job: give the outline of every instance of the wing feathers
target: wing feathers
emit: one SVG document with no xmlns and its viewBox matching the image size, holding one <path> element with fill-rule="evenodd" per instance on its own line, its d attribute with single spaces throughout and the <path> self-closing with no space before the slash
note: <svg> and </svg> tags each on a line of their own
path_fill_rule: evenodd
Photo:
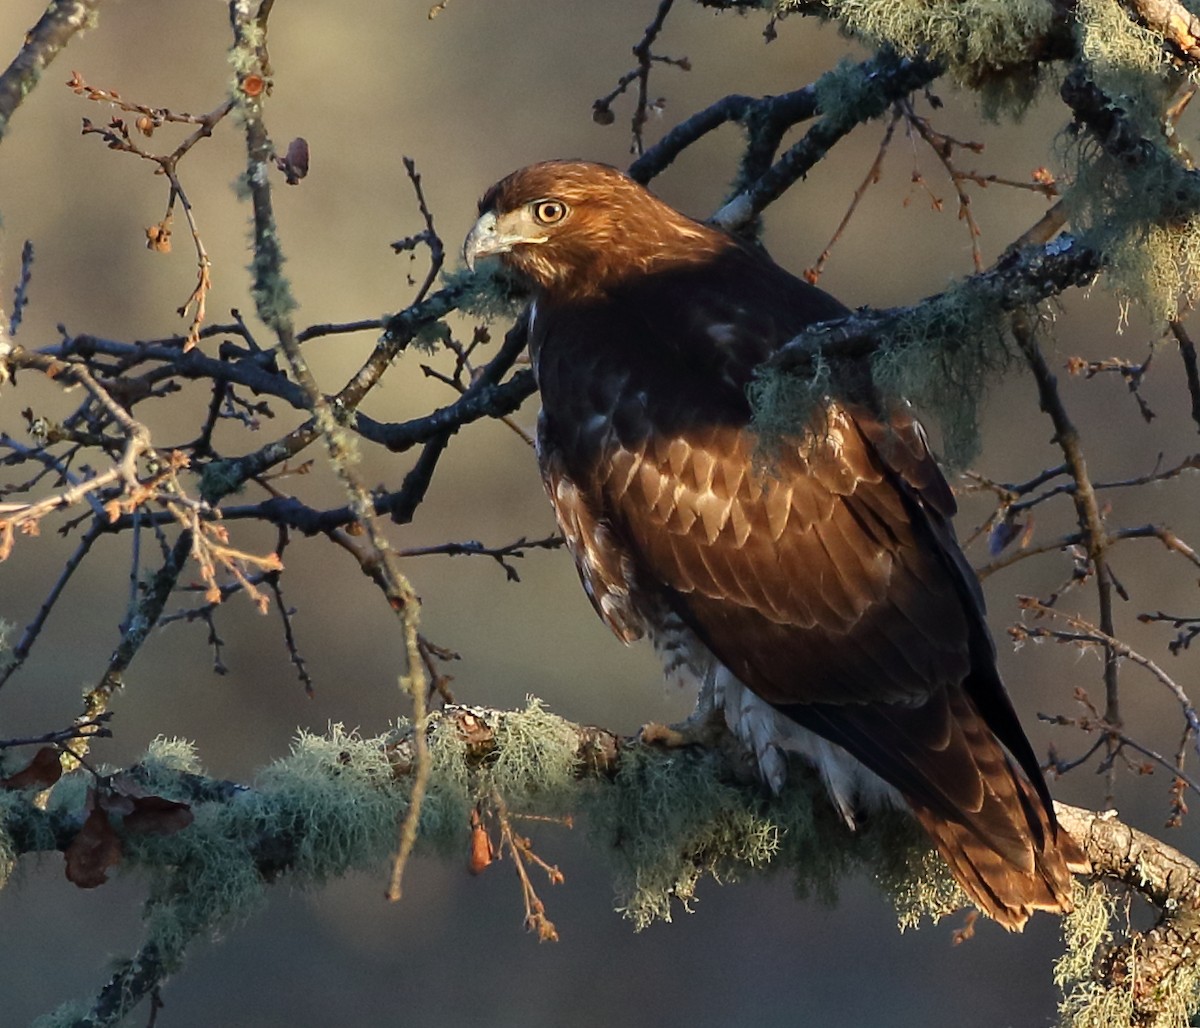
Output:
<svg viewBox="0 0 1200 1028">
<path fill-rule="evenodd" d="M 538 287 L 530 345 L 545 411 L 539 426 L 539 453 L 546 484 L 590 599 L 613 631 L 628 642 L 645 632 L 696 641 L 760 699 L 844 749 L 902 793 L 973 901 L 1010 928 L 1019 928 L 1034 909 L 1070 909 L 1068 864 L 1078 852 L 1055 825 L 1049 793 L 994 667 L 994 648 L 983 621 L 983 596 L 953 534 L 954 496 L 932 459 L 922 428 L 905 408 L 885 418 L 866 408 L 832 401 L 763 468 L 745 391 L 761 361 L 804 327 L 847 312 L 836 300 L 782 270 L 762 254 L 676 213 L 616 171 L 577 162 L 553 162 L 519 172 L 495 186 L 482 205 L 499 217 L 546 196 L 564 197 L 574 212 L 534 247 L 514 248 L 505 258 Z"/>
</svg>

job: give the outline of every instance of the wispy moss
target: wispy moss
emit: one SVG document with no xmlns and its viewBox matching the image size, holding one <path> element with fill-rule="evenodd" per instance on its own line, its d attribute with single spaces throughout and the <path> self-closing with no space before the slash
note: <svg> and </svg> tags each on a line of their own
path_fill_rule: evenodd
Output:
<svg viewBox="0 0 1200 1028">
<path fill-rule="evenodd" d="M 755 456 L 769 472 L 773 456 L 782 440 L 810 431 L 815 419 L 819 422 L 820 413 L 829 396 L 832 386 L 831 366 L 818 355 L 814 360 L 813 370 L 810 374 L 770 371 L 758 374 L 751 383 L 747 391 L 752 411 L 752 426 L 759 441 L 759 453 Z"/>
<path fill-rule="evenodd" d="M 884 43 L 909 56 L 918 54 L 945 62 L 952 76 L 968 84 L 988 81 L 1009 70 L 1028 81 L 1031 51 L 1052 32 L 1056 15 L 1053 5 L 1045 0 L 825 0 L 829 16 L 838 20 L 845 30 L 875 47 Z M 785 12 L 791 5 L 784 0 L 778 7 Z"/>
<path fill-rule="evenodd" d="M 757 782 L 744 785 L 724 780 L 712 755 L 692 750 L 669 753 L 636 750 L 625 753 L 614 784 L 589 792 L 585 808 L 594 837 L 613 863 L 618 909 L 640 929 L 656 920 L 670 921 L 677 910 L 690 911 L 699 884 L 706 876 L 723 883 L 770 870 L 790 874 L 798 894 L 835 902 L 839 884 L 851 873 L 865 873 L 895 899 L 900 924 L 909 926 L 928 916 L 938 917 L 961 904 L 961 897 L 941 862 L 936 859 L 910 818 L 900 813 L 880 813 L 857 831 L 850 831 L 834 812 L 817 777 L 798 765 L 781 796 L 770 797 Z"/>
<path fill-rule="evenodd" d="M 11 634 L 15 631 L 15 624 L 0 618 L 0 673 L 7 671 L 16 661 L 16 656 L 13 651 L 10 639 Z"/>
<path fill-rule="evenodd" d="M 1163 324 L 1180 316 L 1181 312 L 1192 309 L 1200 295 L 1200 215 L 1172 225 L 1151 224 L 1141 233 L 1132 233 L 1109 250 L 1108 276 L 1110 284 L 1121 298 L 1136 301 L 1153 322 Z"/>
<path fill-rule="evenodd" d="M 746 790 L 719 781 L 713 761 L 700 754 L 682 751 L 664 755 L 634 751 L 624 754 L 614 784 L 591 795 L 586 807 L 593 835 L 613 860 L 618 907 L 639 929 L 656 920 L 670 921 L 677 903 L 689 910 L 698 882 L 706 873 L 722 880 L 736 880 L 740 872 L 766 865 L 779 849 L 780 829 Z"/>
<path fill-rule="evenodd" d="M 1060 1012 L 1062 1028 L 1098 1028 L 1102 1025 L 1129 1023 L 1132 1006 L 1131 995 L 1116 996 L 1093 981 L 1093 970 L 1099 949 L 1112 941 L 1111 925 L 1116 915 L 1115 899 L 1101 883 L 1076 884 L 1073 890 L 1074 910 L 1063 921 L 1064 953 L 1055 964 L 1054 979 L 1063 994 Z M 1103 1009 L 1110 1002 L 1117 1002 L 1121 1009 L 1117 1011 Z M 1124 1015 L 1108 1021 L 1110 1014 Z"/>
<path fill-rule="evenodd" d="M 545 814 L 556 814 L 567 810 L 578 797 L 577 771 L 579 766 L 578 739 L 573 725 L 546 710 L 538 700 L 531 697 L 525 709 L 505 716 L 496 726 L 497 756 L 485 769 L 488 780 L 512 805 L 534 808 Z"/>
<path fill-rule="evenodd" d="M 17 856 L 16 847 L 12 838 L 5 828 L 7 824 L 10 811 L 22 802 L 23 798 L 20 793 L 7 792 L 0 792 L 0 890 L 7 884 L 16 866 Z"/>
<path fill-rule="evenodd" d="M 1104 253 L 1106 267 L 1105 284 L 1121 301 L 1138 304 L 1153 322 L 1166 322 L 1192 306 L 1200 295 L 1200 216 L 1194 213 L 1200 206 L 1200 183 L 1175 160 L 1162 143 L 1138 161 L 1122 162 L 1086 143 L 1065 151 L 1064 157 L 1076 181 L 1066 198 L 1073 222 L 1091 245 Z"/>
<path fill-rule="evenodd" d="M 1075 7 L 1081 53 L 1098 85 L 1119 104 L 1135 117 L 1141 127 L 1151 136 L 1158 134 L 1163 102 L 1179 82 L 1179 74 L 1169 60 L 1162 34 L 1135 21 L 1121 4 L 1103 0 L 1079 0 Z"/>
<path fill-rule="evenodd" d="M 1060 1009 L 1060 1028 L 1110 1028 L 1115 1025 L 1151 1023 L 1136 1007 L 1134 991 L 1136 980 L 1132 974 L 1125 984 L 1103 984 L 1094 978 L 1095 968 L 1103 950 L 1114 943 L 1113 926 L 1119 919 L 1117 898 L 1103 884 L 1096 882 L 1085 884 L 1076 882 L 1073 891 L 1075 909 L 1063 921 L 1065 952 L 1055 965 L 1055 981 L 1064 994 Z M 1155 1006 L 1154 1025 L 1158 1028 L 1187 1028 L 1200 1006 L 1200 969 L 1194 960 L 1181 960 L 1158 985 L 1152 999 Z M 1138 962 L 1138 946 L 1136 942 L 1128 963 L 1135 968 Z"/>
<path fill-rule="evenodd" d="M 913 308 L 899 323 L 892 335 L 878 350 L 872 360 L 873 380 L 890 403 L 910 400 L 923 415 L 932 415 L 942 431 L 942 458 L 953 467 L 965 466 L 977 454 L 979 443 L 978 417 L 990 380 L 1012 364 L 1006 316 L 994 302 L 966 284 L 956 284 L 932 301 Z"/>
<path fill-rule="evenodd" d="M 890 104 L 891 96 L 881 75 L 870 73 L 864 64 L 844 58 L 833 68 L 819 77 L 814 84 L 817 106 L 823 117 L 835 124 L 853 124 L 861 119 L 863 109 L 884 112 Z"/>
<path fill-rule="evenodd" d="M 523 308 L 528 299 L 528 293 L 513 276 L 508 273 L 495 261 L 480 266 L 475 272 L 463 267 L 442 274 L 446 288 L 463 290 L 457 307 L 462 313 L 487 321 L 514 318 Z"/>
<path fill-rule="evenodd" d="M 717 754 L 696 749 L 665 751 L 636 748 L 623 751 L 614 780 L 580 781 L 577 731 L 533 700 L 522 712 L 478 711 L 487 745 L 474 745 L 457 720 L 434 717 L 429 735 L 433 774 L 421 818 L 421 844 L 445 852 L 465 852 L 471 807 L 499 793 L 512 813 L 555 814 L 574 809 L 586 817 L 592 835 L 612 860 L 619 908 L 639 927 L 689 908 L 704 877 L 725 881 L 773 870 L 791 875 L 799 893 L 832 901 L 847 874 L 866 874 L 894 899 L 902 928 L 958 907 L 963 898 L 911 817 L 899 812 L 873 814 L 859 830 L 851 832 L 834 812 L 816 775 L 796 763 L 784 793 L 772 797 L 756 782 L 736 782 Z M 384 737 L 366 740 L 335 725 L 324 736 L 301 735 L 289 755 L 264 770 L 249 789 L 209 782 L 215 803 L 195 799 L 199 759 L 190 744 L 177 740 L 156 740 L 138 769 L 146 786 L 166 797 L 190 799 L 196 821 L 174 835 L 127 836 L 124 868 L 142 868 L 151 883 L 146 909 L 146 948 L 170 970 L 178 966 L 191 939 L 225 929 L 260 907 L 267 883 L 282 877 L 304 888 L 357 868 L 383 868 L 408 796 L 404 776 L 396 773 L 405 760 L 406 725 Z M 1083 903 L 1068 928 L 1071 960 L 1060 965 L 1063 984 L 1076 983 L 1077 1006 L 1108 1001 L 1081 984 L 1110 910 L 1090 913 Z M 55 803 L 82 804 L 87 778 L 76 774 L 55 787 Z M 61 1010 L 43 1024 L 65 1024 Z M 1088 1028 L 1101 1022 L 1081 1020 L 1070 1028 Z"/>
<path fill-rule="evenodd" d="M 870 361 L 872 380 L 887 406 L 910 400 L 922 415 L 933 418 L 942 431 L 943 458 L 952 466 L 965 466 L 977 452 L 979 439 L 978 414 L 990 380 L 1013 363 L 1006 315 L 996 300 L 966 283 L 952 286 L 938 296 L 911 308 L 899 318 Z M 806 431 L 820 405 L 835 387 L 835 371 L 818 356 L 812 374 L 770 371 L 756 379 L 749 390 L 755 428 L 768 456 L 780 439 Z"/>
</svg>

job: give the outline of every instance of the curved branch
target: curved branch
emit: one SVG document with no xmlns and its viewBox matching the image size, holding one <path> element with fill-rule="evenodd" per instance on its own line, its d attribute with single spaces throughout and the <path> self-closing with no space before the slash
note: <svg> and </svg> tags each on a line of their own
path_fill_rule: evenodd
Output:
<svg viewBox="0 0 1200 1028">
<path fill-rule="evenodd" d="M 37 85 L 42 73 L 76 34 L 91 25 L 103 0 L 52 0 L 36 24 L 26 35 L 24 45 L 0 77 L 0 140 L 6 135 L 12 116 L 26 97 Z"/>
<path fill-rule="evenodd" d="M 919 57 L 901 57 L 890 51 L 883 51 L 857 69 L 862 80 L 857 103 L 826 114 L 795 144 L 764 172 L 748 184 L 710 219 L 712 223 L 729 231 L 736 231 L 748 225 L 768 206 L 817 164 L 838 141 L 859 125 L 882 115 L 892 103 L 935 80 L 945 70 L 940 62 Z"/>
<path fill-rule="evenodd" d="M 1097 974 L 1103 986 L 1128 991 L 1133 997 L 1133 1025 L 1154 1025 L 1178 1022 L 1164 1020 L 1168 979 L 1178 971 L 1187 971 L 1200 947 L 1200 867 L 1187 856 L 1159 840 L 1121 822 L 1114 811 L 1099 813 L 1056 802 L 1055 807 L 1059 822 L 1083 848 L 1099 877 L 1116 881 L 1144 897 L 1161 912 L 1153 928 L 1135 934 L 1103 955 Z"/>
<path fill-rule="evenodd" d="M 966 290 L 982 305 L 999 313 L 1020 310 L 1071 288 L 1090 284 L 1102 268 L 1102 253 L 1083 240 L 1064 234 L 1044 245 L 1027 247 L 1007 255 L 990 269 L 964 278 L 952 288 Z M 760 367 L 764 370 L 811 374 L 818 358 L 854 361 L 870 357 L 901 324 L 929 324 L 931 334 L 937 327 L 939 307 L 946 302 L 948 292 L 941 292 L 905 307 L 860 310 L 816 325 L 792 339 Z M 953 346 L 959 334 L 955 331 L 943 340 L 946 346 Z"/>
</svg>

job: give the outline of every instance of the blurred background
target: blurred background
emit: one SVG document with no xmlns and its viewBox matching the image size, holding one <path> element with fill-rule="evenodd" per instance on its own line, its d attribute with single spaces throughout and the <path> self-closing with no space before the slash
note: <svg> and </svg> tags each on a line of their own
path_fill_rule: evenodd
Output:
<svg viewBox="0 0 1200 1028">
<path fill-rule="evenodd" d="M 543 894 L 563 941 L 541 946 L 523 934 L 520 891 L 507 863 L 471 879 L 463 867 L 419 858 L 409 869 L 404 901 L 386 904 L 383 873 L 350 877 L 311 894 L 273 886 L 265 908 L 218 942 L 197 944 L 185 970 L 164 990 L 160 1026 L 312 1027 L 347 1023 L 517 1026 L 744 1025 L 1032 1026 L 1054 1022 L 1058 923 L 1039 916 L 1019 938 L 984 923 L 969 945 L 951 946 L 953 922 L 900 936 L 887 900 L 866 881 L 846 880 L 838 906 L 795 900 L 785 875 L 731 885 L 702 884 L 695 912 L 637 934 L 614 912 L 611 885 L 589 851 L 585 829 L 537 831 L 538 852 L 564 870 L 567 883 Z M 657 4 L 456 0 L 431 21 L 428 0 L 277 4 L 268 35 L 276 82 L 265 120 L 278 146 L 303 135 L 311 147 L 311 174 L 295 189 L 276 181 L 275 203 L 300 325 L 377 316 L 406 306 L 427 264 L 391 253 L 389 243 L 424 227 L 400 158 L 415 159 L 438 230 L 455 256 L 485 187 L 532 160 L 572 156 L 628 164 L 632 98 L 615 100 L 613 126 L 594 124 L 590 105 L 615 85 Z M 197 113 L 218 107 L 230 82 L 226 5 L 128 1 L 102 9 L 98 27 L 74 41 L 16 115 L 0 150 L 0 302 L 7 307 L 26 238 L 37 247 L 29 305 L 18 340 L 31 349 L 56 342 L 60 329 L 131 341 L 183 330 L 176 313 L 194 284 L 194 258 L 181 217 L 169 256 L 146 250 L 144 229 L 162 218 L 168 188 L 153 166 L 79 134 L 83 116 L 103 125 L 111 112 L 65 88 L 71 73 L 137 102 Z M 204 625 L 171 624 L 142 650 L 115 705 L 114 739 L 95 745 L 93 757 L 118 766 L 137 759 L 157 734 L 194 739 L 211 774 L 243 779 L 286 751 L 298 726 L 320 732 L 336 721 L 376 735 L 408 708 L 397 687 L 400 645 L 396 621 L 353 561 L 325 540 L 296 539 L 286 552 L 285 593 L 317 693 L 308 699 L 288 660 L 278 618 L 235 596 L 217 616 L 229 674 L 214 675 Z M 565 552 L 534 552 L 519 563 L 519 585 L 486 557 L 410 559 L 427 637 L 462 654 L 452 687 L 461 702 L 512 707 L 533 693 L 562 715 L 623 732 L 685 713 L 692 700 L 666 691 L 650 647 L 622 648 L 592 613 Z M 0 1023 L 20 1025 L 66 999 L 91 996 L 140 938 L 141 883 L 131 874 L 87 893 L 68 885 L 54 856 L 26 862 L 0 898 Z M 851 306 L 909 304 L 971 270 L 971 245 L 951 188 L 930 150 L 900 134 L 820 283 Z M 728 93 L 765 94 L 797 89 L 858 49 L 830 28 L 791 18 L 767 46 L 762 15 L 735 16 L 677 3 L 655 51 L 690 60 L 692 71 L 656 66 L 650 92 L 665 99 L 646 141 Z M 0 693 L 0 737 L 48 731 L 70 723 L 115 645 L 128 591 L 128 538 L 103 540 L 71 585 L 27 666 Z M 399 548 L 473 539 L 495 546 L 554 529 L 530 449 L 502 424 L 480 422 L 457 435 L 412 526 L 388 529 Z M 1096 480 L 1124 479 L 1175 463 L 1197 447 L 1177 355 L 1166 345 L 1142 391 L 1158 417 L 1148 426 L 1117 376 L 1062 381 Z M 986 586 L 1004 673 L 1037 751 L 1083 752 L 1087 738 L 1037 722 L 1036 711 L 1075 715 L 1074 687 L 1103 697 L 1098 656 L 1055 646 L 1007 646 L 1018 592 L 1045 596 L 1070 576 L 1069 560 L 1053 553 L 991 577 Z M 209 320 L 254 310 L 248 294 L 249 208 L 232 191 L 246 160 L 238 126 L 227 120 L 179 168 L 214 267 Z M 766 243 L 778 261 L 797 271 L 815 263 L 876 153 L 883 125 L 862 127 L 767 213 Z M 1041 165 L 1058 174 L 1064 111 L 1052 88 L 1019 125 L 985 123 L 971 97 L 938 82 L 937 129 L 987 146 L 961 165 L 1024 181 Z M 1194 686 L 1196 659 L 1166 654 L 1169 629 L 1135 623 L 1139 610 L 1197 613 L 1196 569 L 1154 542 L 1128 542 L 1114 559 L 1128 593 L 1118 634 Z M 977 470 L 999 481 L 1020 481 L 1060 461 L 1030 379 L 1015 374 L 991 390 Z M 1158 335 L 1097 288 L 1055 304 L 1060 365 L 1066 356 L 1143 358 Z M 730 126 L 690 150 L 653 185 L 666 200 L 700 218 L 713 212 L 735 170 L 741 135 Z M 0 571 L 0 617 L 23 627 L 35 614 L 74 544 L 51 531 L 19 541 Z M 1157 488 L 1108 492 L 1112 524 L 1168 523 L 1195 545 L 1197 486 L 1186 478 Z M 1166 834 L 1169 776 L 1119 774 L 1116 801 L 1124 818 L 1194 855 L 1200 851 L 1194 822 Z M 404 420 L 451 401 L 449 389 L 424 377 L 414 351 L 401 358 L 363 408 L 376 419 Z M 1123 700 L 1130 733 L 1171 754 L 1183 728 L 1177 704 L 1159 685 L 1126 669 Z M 973 192 L 987 262 L 1046 209 L 1038 194 L 995 187 Z M 0 393 L 0 427 L 21 438 L 25 407 L 49 418 L 64 416 L 78 399 L 25 374 Z M 160 446 L 191 439 L 208 399 L 202 388 L 139 407 Z M 312 341 L 306 351 L 322 386 L 340 388 L 376 341 L 367 333 Z M 0 61 L 9 61 L 44 8 L 44 0 L 6 0 L 0 10 Z M 255 437 L 226 428 L 217 448 L 240 454 L 282 434 L 299 419 L 279 404 Z M 1094 808 L 1104 801 L 1104 781 L 1087 766 L 1052 786 L 1058 797 Z M 363 477 L 396 488 L 409 462 L 364 446 Z M 282 484 L 316 506 L 341 502 L 324 471 Z M 1067 503 L 1038 509 L 1035 543 L 1072 530 L 1074 514 Z M 262 552 L 274 537 L 237 524 L 234 545 Z M 987 503 L 966 496 L 960 534 L 987 516 Z M 1094 617 L 1092 591 L 1082 589 L 1064 605 Z M 168 151 L 184 133 L 166 126 L 147 145 Z M 516 416 L 531 428 L 536 400 Z"/>
</svg>

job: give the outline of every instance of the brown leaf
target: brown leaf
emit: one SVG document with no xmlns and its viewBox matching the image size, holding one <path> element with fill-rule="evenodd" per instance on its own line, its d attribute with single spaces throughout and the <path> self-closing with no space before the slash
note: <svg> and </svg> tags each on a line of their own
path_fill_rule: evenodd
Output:
<svg viewBox="0 0 1200 1028">
<path fill-rule="evenodd" d="M 12 790 L 45 789 L 55 784 L 61 776 L 62 768 L 58 750 L 50 745 L 39 749 L 27 766 L 21 770 L 0 780 L 0 787 Z"/>
<path fill-rule="evenodd" d="M 81 888 L 96 888 L 108 880 L 108 869 L 120 863 L 123 854 L 120 840 L 113 828 L 105 811 L 96 804 L 81 829 L 64 852 L 66 863 L 66 878 Z"/>
<path fill-rule="evenodd" d="M 194 814 L 188 804 L 170 800 L 154 794 L 134 799 L 132 812 L 126 815 L 123 822 L 126 829 L 133 833 L 144 834 L 167 835 L 173 834 L 191 825 L 194 820 Z"/>
<path fill-rule="evenodd" d="M 113 787 L 111 783 L 108 787 L 102 789 L 95 800 L 95 804 L 107 813 L 123 817 L 133 812 L 135 808 L 135 796 Z"/>
<path fill-rule="evenodd" d="M 468 867 L 470 872 L 475 875 L 481 874 L 495 859 L 495 850 L 486 827 L 482 822 L 478 810 L 472 810 L 470 819 L 471 829 Z"/>
<path fill-rule="evenodd" d="M 308 174 L 310 157 L 308 142 L 302 137 L 297 137 L 290 142 L 285 157 L 275 157 L 276 166 L 285 174 L 287 184 L 296 185 Z"/>
</svg>

